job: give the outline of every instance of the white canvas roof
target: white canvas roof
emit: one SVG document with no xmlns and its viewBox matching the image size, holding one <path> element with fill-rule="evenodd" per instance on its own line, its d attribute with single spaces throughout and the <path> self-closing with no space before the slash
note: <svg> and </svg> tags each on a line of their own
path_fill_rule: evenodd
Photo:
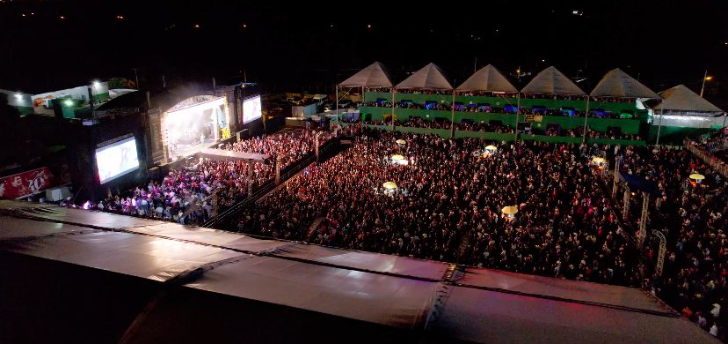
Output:
<svg viewBox="0 0 728 344">
<path fill-rule="evenodd" d="M 518 91 L 498 69 L 489 63 L 488 65 L 476 72 L 457 88 L 458 91 L 470 91 L 495 92 L 518 93 Z"/>
<path fill-rule="evenodd" d="M 438 280 L 442 278 L 450 265 L 449 264 L 426 260 L 413 259 L 404 257 L 360 251 L 348 250 L 304 244 L 293 243 L 276 251 L 277 256 L 306 260 L 361 270 L 395 275 L 399 275 L 431 280 Z"/>
<path fill-rule="evenodd" d="M 430 310 L 431 298 L 442 286 L 437 283 L 423 283 L 419 280 L 407 279 L 384 275 L 311 264 L 271 257 L 251 257 L 229 264 L 223 265 L 208 272 L 201 278 L 189 284 L 189 287 L 243 298 L 330 314 L 343 317 L 397 327 L 408 328 L 417 328 L 426 318 Z"/>
<path fill-rule="evenodd" d="M 591 304 L 608 305 L 614 307 L 636 309 L 669 315 L 671 311 L 664 307 L 652 296 L 636 288 L 632 288 L 617 286 L 592 283 L 585 289 L 585 284 L 577 281 L 530 275 L 497 270 L 474 268 L 468 270 L 464 277 L 458 281 L 461 285 L 498 290 L 507 290 L 524 294 L 539 295 L 557 298 L 567 298 L 571 300 Z"/>
<path fill-rule="evenodd" d="M 591 96 L 602 97 L 642 98 L 647 98 L 658 99 L 659 97 L 656 93 L 620 69 L 616 68 L 607 73 L 600 81 L 591 93 Z"/>
<path fill-rule="evenodd" d="M 430 63 L 418 71 L 413 74 L 396 86 L 399 89 L 431 89 L 452 90 L 453 88 L 439 67 L 433 63 Z"/>
<path fill-rule="evenodd" d="M 347 79 L 339 85 L 343 87 L 392 87 L 392 83 L 380 62 L 375 62 Z"/>
<path fill-rule="evenodd" d="M 445 306 L 432 326 L 433 332 L 448 337 L 453 337 L 468 343 L 541 343 L 577 344 L 588 343 L 717 343 L 718 340 L 688 321 L 677 317 L 656 315 L 643 312 L 634 312 L 573 302 L 562 302 L 557 300 L 472 288 L 455 286 L 449 293 Z"/>
<path fill-rule="evenodd" d="M 563 95 L 585 95 L 584 91 L 580 89 L 577 85 L 556 68 L 551 66 L 538 73 L 521 91 L 523 94 L 540 94 Z"/>
<path fill-rule="evenodd" d="M 694 92 L 687 87 L 681 84 L 659 93 L 663 100 L 660 104 L 657 105 L 652 109 L 659 110 L 663 109 L 669 111 L 702 112 L 723 112 L 723 111 Z"/>
</svg>

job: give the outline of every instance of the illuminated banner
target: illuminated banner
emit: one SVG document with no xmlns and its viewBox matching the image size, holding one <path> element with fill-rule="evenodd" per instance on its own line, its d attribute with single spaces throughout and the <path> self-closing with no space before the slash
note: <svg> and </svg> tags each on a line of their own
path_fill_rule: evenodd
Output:
<svg viewBox="0 0 728 344">
<path fill-rule="evenodd" d="M 13 175 L 0 179 L 0 198 L 7 199 L 14 199 L 32 195 L 53 186 L 51 170 L 47 167 L 43 167 L 38 169 L 33 170 Z"/>
</svg>

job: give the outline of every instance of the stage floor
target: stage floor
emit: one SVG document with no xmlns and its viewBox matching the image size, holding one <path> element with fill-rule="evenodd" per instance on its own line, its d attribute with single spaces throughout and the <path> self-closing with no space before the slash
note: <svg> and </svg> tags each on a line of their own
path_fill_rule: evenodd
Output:
<svg viewBox="0 0 728 344">
<path fill-rule="evenodd" d="M 216 148 L 218 143 L 217 141 L 207 141 L 204 143 L 193 145 L 181 145 L 172 153 L 170 153 L 170 160 L 174 161 L 186 157 L 196 154 L 204 149 L 211 148 L 211 147 Z"/>
</svg>

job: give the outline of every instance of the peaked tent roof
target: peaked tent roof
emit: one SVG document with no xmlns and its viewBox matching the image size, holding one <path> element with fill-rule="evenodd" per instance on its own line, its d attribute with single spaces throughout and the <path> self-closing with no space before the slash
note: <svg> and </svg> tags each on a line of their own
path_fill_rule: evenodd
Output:
<svg viewBox="0 0 728 344">
<path fill-rule="evenodd" d="M 341 83 L 340 86 L 349 87 L 392 87 L 392 83 L 381 63 L 375 62 L 358 72 Z"/>
<path fill-rule="evenodd" d="M 586 93 L 582 90 L 572 81 L 561 72 L 553 66 L 551 66 L 538 73 L 522 90 L 521 93 L 532 94 L 542 94 L 565 95 L 586 95 Z"/>
<path fill-rule="evenodd" d="M 620 69 L 616 68 L 607 73 L 600 81 L 591 93 L 591 96 L 622 97 L 625 98 L 651 98 L 656 99 L 660 97 L 657 94 L 646 86 L 635 79 Z"/>
<path fill-rule="evenodd" d="M 723 111 L 694 92 L 687 87 L 681 84 L 659 93 L 663 100 L 660 104 L 656 105 L 653 109 L 659 110 L 664 108 L 664 110 L 677 111 L 711 112 L 723 112 Z"/>
<path fill-rule="evenodd" d="M 441 89 L 452 90 L 453 88 L 439 67 L 433 63 L 430 63 L 397 85 L 396 88 L 405 89 L 417 88 L 422 89 Z"/>
<path fill-rule="evenodd" d="M 518 93 L 518 91 L 498 69 L 489 63 L 488 65 L 476 72 L 457 88 L 457 90 L 466 91 L 504 92 L 511 93 Z"/>
</svg>

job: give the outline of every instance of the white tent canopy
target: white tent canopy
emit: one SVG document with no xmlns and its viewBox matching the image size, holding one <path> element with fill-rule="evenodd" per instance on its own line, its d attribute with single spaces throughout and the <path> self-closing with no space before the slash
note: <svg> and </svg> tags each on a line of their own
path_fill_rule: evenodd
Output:
<svg viewBox="0 0 728 344">
<path fill-rule="evenodd" d="M 649 98 L 656 99 L 660 97 L 653 91 L 620 69 L 616 68 L 607 73 L 596 86 L 591 93 L 591 96 L 602 97 L 640 98 Z"/>
<path fill-rule="evenodd" d="M 399 89 L 431 89 L 452 90 L 453 88 L 439 67 L 433 63 L 429 64 L 413 74 L 395 87 Z"/>
<path fill-rule="evenodd" d="M 339 85 L 343 87 L 369 87 L 373 88 L 380 87 L 392 87 L 392 83 L 381 63 L 375 62 L 347 79 Z"/>
<path fill-rule="evenodd" d="M 522 90 L 521 92 L 525 94 L 540 94 L 563 95 L 587 95 L 578 86 L 555 67 L 551 66 L 538 73 Z"/>
<path fill-rule="evenodd" d="M 687 87 L 681 84 L 660 93 L 660 96 L 664 99 L 661 103 L 652 108 L 655 110 L 676 111 L 693 112 L 709 112 L 722 113 L 723 111 L 694 92 Z"/>
<path fill-rule="evenodd" d="M 470 91 L 493 92 L 518 93 L 518 91 L 498 69 L 489 63 L 488 65 L 476 72 L 457 88 L 458 91 Z"/>
</svg>

